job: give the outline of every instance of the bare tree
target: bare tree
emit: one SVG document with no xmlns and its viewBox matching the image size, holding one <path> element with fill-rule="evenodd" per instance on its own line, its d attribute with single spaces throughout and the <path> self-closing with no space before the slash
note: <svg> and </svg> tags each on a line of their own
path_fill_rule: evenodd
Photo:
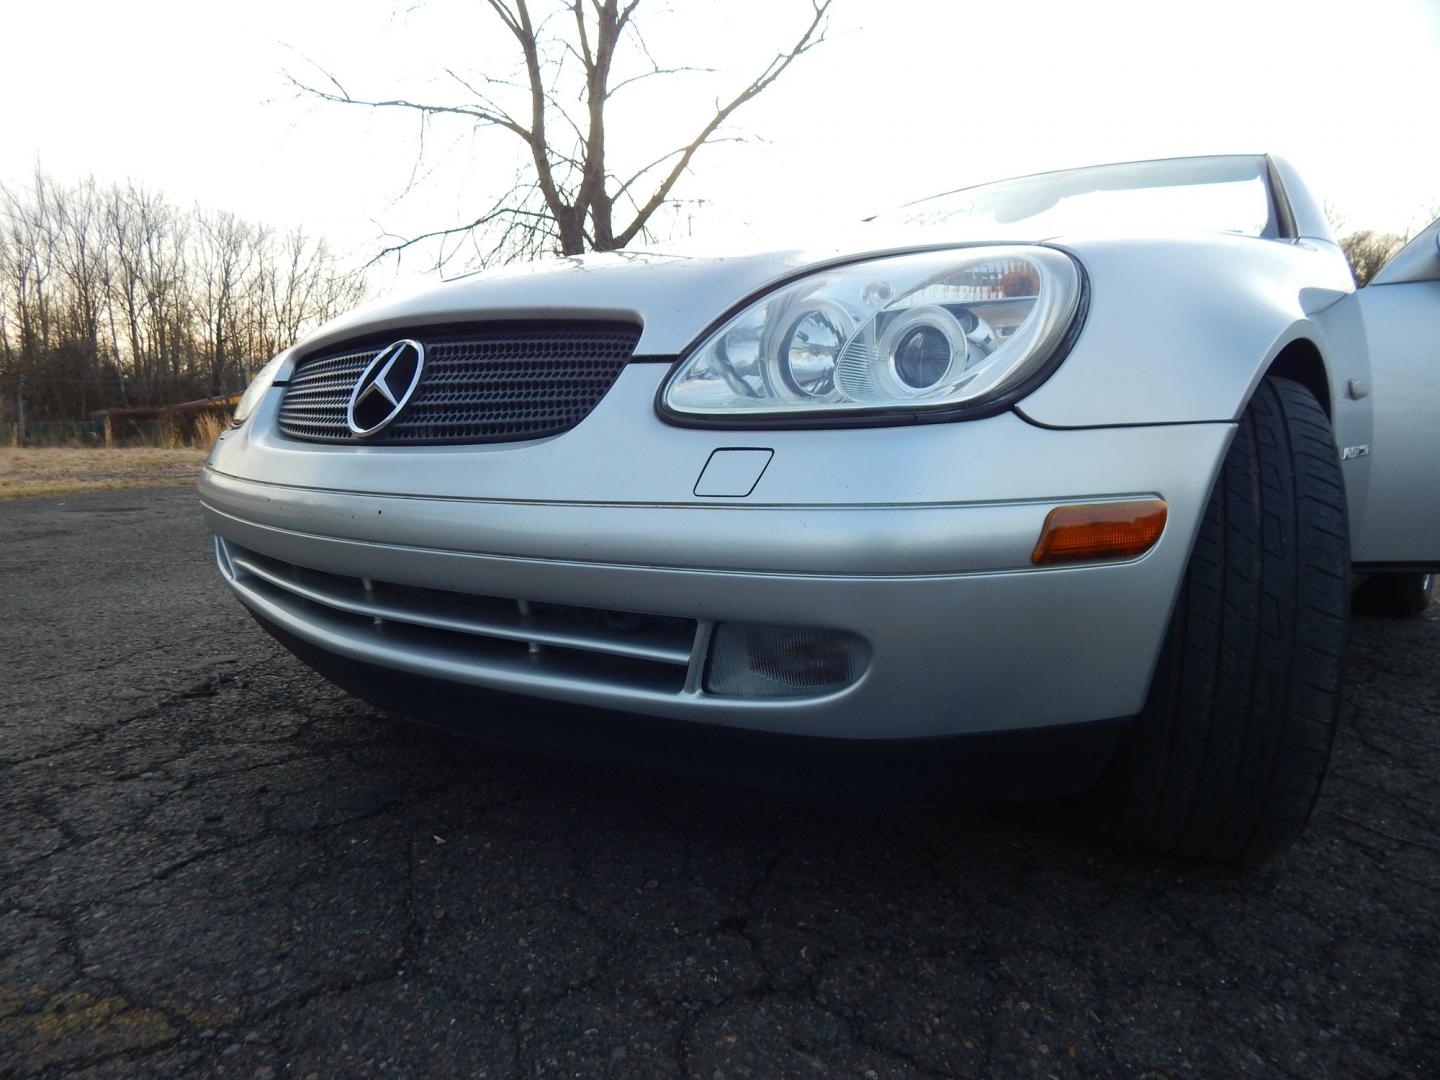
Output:
<svg viewBox="0 0 1440 1080">
<path fill-rule="evenodd" d="M 156 405 L 240 388 L 261 364 L 312 327 L 363 299 L 364 277 L 345 271 L 327 245 L 298 231 L 282 234 L 224 213 L 182 212 L 160 196 L 135 185 L 101 188 L 91 181 L 64 187 L 38 171 L 28 189 L 0 188 L 0 415 L 13 407 L 15 388 L 23 375 L 28 414 L 35 418 L 82 418 L 92 409 L 116 405 Z"/>
<path fill-rule="evenodd" d="M 1332 231 L 1347 259 L 1358 287 L 1366 286 L 1374 276 L 1415 234 L 1408 228 L 1403 232 L 1389 232 L 1370 229 L 1350 229 L 1347 214 L 1327 201 L 1324 205 L 1324 212 Z M 1421 214 L 1419 220 L 1427 224 L 1440 216 L 1440 206 L 1431 206 L 1428 211 Z"/>
<path fill-rule="evenodd" d="M 78 374 L 82 379 L 94 378 L 103 359 L 100 346 L 100 329 L 105 289 L 97 191 L 93 181 L 88 181 L 68 191 L 55 208 L 56 263 L 65 300 L 62 312 L 62 332 L 77 344 Z"/>
<path fill-rule="evenodd" d="M 336 258 L 326 242 L 297 229 L 284 234 L 278 241 L 278 249 L 267 248 L 251 301 L 253 315 L 251 320 L 260 335 L 259 355 L 271 355 L 299 337 L 302 330 L 319 312 L 338 313 L 360 303 L 364 293 L 364 279 L 358 275 L 338 272 Z"/>
<path fill-rule="evenodd" d="M 1360 230 L 1341 237 L 1338 241 L 1349 262 L 1358 286 L 1364 286 L 1407 241 L 1408 237 L 1401 234 L 1368 230 Z"/>
<path fill-rule="evenodd" d="M 195 300 L 206 352 L 209 356 L 211 393 L 219 394 L 225 386 L 232 385 L 240 378 L 238 358 L 229 355 L 243 347 L 244 324 L 242 306 L 246 280 L 252 278 L 259 251 L 266 239 L 265 234 L 227 212 L 203 214 L 197 212 L 196 219 L 199 224 L 197 281 L 199 288 Z"/>
<path fill-rule="evenodd" d="M 457 103 L 412 101 L 407 98 L 355 95 L 329 71 L 320 86 L 290 77 L 296 88 L 326 101 L 379 110 L 399 109 L 419 113 L 424 121 L 455 116 L 480 129 L 496 129 L 514 135 L 520 159 L 513 183 L 470 221 L 389 243 L 372 262 L 397 254 L 420 242 L 439 240 L 438 266 L 447 261 L 445 241 L 468 236 L 481 263 L 553 253 L 568 255 L 624 248 L 645 232 L 703 146 L 712 143 L 737 110 L 771 86 L 795 60 L 823 41 L 831 0 L 812 0 L 799 34 L 734 95 L 717 101 L 686 141 L 624 176 L 612 170 L 607 149 L 607 109 L 618 92 L 641 81 L 698 69 L 663 66 L 653 58 L 634 20 L 640 0 L 558 0 L 538 21 L 527 0 L 486 0 L 491 12 L 515 43 L 516 77 L 464 76 L 447 67 L 443 73 L 463 96 Z M 640 58 L 637 72 L 615 80 L 617 55 L 628 48 Z"/>
</svg>

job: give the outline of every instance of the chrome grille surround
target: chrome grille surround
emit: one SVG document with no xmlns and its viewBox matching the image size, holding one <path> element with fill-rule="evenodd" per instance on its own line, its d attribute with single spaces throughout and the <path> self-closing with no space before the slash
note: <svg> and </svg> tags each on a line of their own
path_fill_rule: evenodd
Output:
<svg viewBox="0 0 1440 1080">
<path fill-rule="evenodd" d="M 300 358 L 286 388 L 279 412 L 279 429 L 287 437 L 308 441 L 361 443 L 369 445 L 474 443 L 536 439 L 565 432 L 581 421 L 608 391 L 631 356 L 640 334 L 639 326 L 623 323 L 495 323 L 464 327 L 404 329 L 331 348 Z M 379 350 L 405 336 L 423 343 L 426 365 L 413 396 L 397 418 L 376 435 L 363 438 L 352 433 L 346 422 L 346 405 L 356 382 Z"/>
</svg>

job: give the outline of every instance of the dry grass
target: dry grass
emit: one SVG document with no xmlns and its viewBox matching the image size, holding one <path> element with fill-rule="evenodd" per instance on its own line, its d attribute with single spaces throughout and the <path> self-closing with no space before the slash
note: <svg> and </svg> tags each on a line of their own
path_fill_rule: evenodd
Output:
<svg viewBox="0 0 1440 1080">
<path fill-rule="evenodd" d="M 107 489 L 192 484 L 207 454 L 203 449 L 118 448 L 114 449 L 46 448 L 0 448 L 0 499 L 36 495 L 61 494 Z"/>
<path fill-rule="evenodd" d="M 213 446 L 218 437 L 230 427 L 228 415 L 224 417 L 208 414 L 198 416 L 195 422 L 193 440 L 195 446 L 208 449 Z"/>
</svg>

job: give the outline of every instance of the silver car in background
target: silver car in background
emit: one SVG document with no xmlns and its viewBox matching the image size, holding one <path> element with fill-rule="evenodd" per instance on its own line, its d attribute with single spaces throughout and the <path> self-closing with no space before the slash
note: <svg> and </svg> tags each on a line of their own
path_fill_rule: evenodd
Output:
<svg viewBox="0 0 1440 1080">
<path fill-rule="evenodd" d="M 222 574 L 259 623 L 324 675 L 369 701 L 437 725 L 507 743 L 852 794 L 900 781 L 905 789 L 1002 796 L 1079 793 L 1107 835 L 1158 852 L 1243 860 L 1282 850 L 1302 829 L 1318 791 L 1334 734 L 1352 584 L 1379 610 L 1418 615 L 1440 560 L 1440 250 L 1433 225 L 1359 291 L 1314 198 L 1284 160 L 1255 155 L 1138 162 L 1038 175 L 951 193 L 908 206 L 829 247 L 727 257 L 619 252 L 503 269 L 346 315 L 275 358 L 255 379 L 201 474 L 200 493 Z"/>
</svg>

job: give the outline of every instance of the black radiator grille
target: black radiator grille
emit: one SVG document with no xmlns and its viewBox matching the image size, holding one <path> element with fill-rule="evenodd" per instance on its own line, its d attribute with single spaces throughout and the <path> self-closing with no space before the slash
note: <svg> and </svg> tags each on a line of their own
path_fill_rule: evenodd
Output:
<svg viewBox="0 0 1440 1080">
<path fill-rule="evenodd" d="M 534 439 L 567 431 L 585 417 L 608 391 L 632 355 L 641 330 L 629 324 L 552 324 L 538 327 L 494 324 L 448 332 L 398 331 L 381 339 L 326 350 L 300 360 L 286 390 L 278 416 L 281 433 L 304 440 L 374 444 L 470 443 Z M 424 371 L 412 398 L 398 417 L 375 435 L 361 438 L 349 432 L 345 409 L 355 384 L 380 349 L 407 336 L 421 342 L 425 349 Z"/>
</svg>

